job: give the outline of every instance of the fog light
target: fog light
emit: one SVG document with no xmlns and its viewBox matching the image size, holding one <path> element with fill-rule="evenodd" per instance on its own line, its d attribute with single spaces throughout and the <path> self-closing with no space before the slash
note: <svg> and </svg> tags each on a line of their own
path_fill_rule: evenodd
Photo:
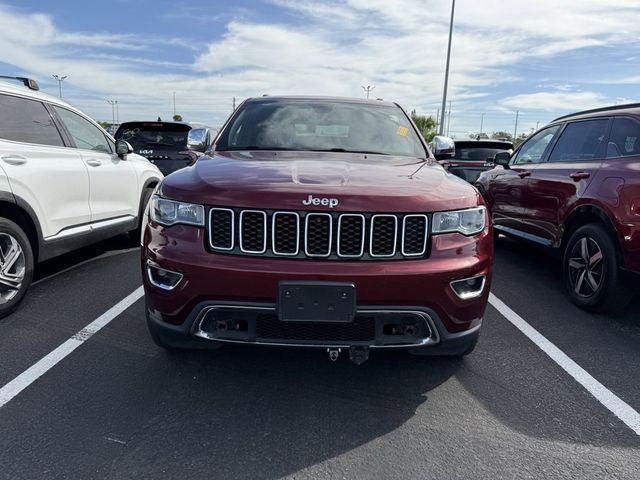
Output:
<svg viewBox="0 0 640 480">
<path fill-rule="evenodd" d="M 486 281 L 486 277 L 483 275 L 452 281 L 450 284 L 452 289 L 458 297 L 465 300 L 467 299 L 476 298 L 482 295 Z"/>
<path fill-rule="evenodd" d="M 182 274 L 161 268 L 153 263 L 147 263 L 147 275 L 151 284 L 158 288 L 165 290 L 171 290 L 176 287 L 183 277 Z"/>
</svg>

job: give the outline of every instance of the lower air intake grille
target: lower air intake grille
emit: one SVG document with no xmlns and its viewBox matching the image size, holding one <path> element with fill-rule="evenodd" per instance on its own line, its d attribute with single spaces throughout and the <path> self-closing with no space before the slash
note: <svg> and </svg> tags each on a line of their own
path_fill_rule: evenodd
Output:
<svg viewBox="0 0 640 480">
<path fill-rule="evenodd" d="M 352 322 L 346 323 L 334 323 L 324 322 L 320 323 L 308 322 L 280 322 L 275 314 L 260 314 L 257 318 L 257 328 L 256 335 L 258 339 L 263 340 L 297 341 L 356 342 L 373 341 L 375 337 L 375 319 L 370 316 L 356 316 Z"/>
</svg>

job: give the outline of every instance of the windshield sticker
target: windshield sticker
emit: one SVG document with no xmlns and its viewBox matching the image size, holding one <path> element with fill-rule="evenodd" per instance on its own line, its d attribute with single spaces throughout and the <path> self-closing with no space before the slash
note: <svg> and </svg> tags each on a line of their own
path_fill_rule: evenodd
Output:
<svg viewBox="0 0 640 480">
<path fill-rule="evenodd" d="M 399 126 L 396 131 L 396 134 L 400 136 L 405 137 L 408 135 L 409 130 L 407 127 L 403 126 Z"/>
<path fill-rule="evenodd" d="M 637 137 L 626 137 L 625 146 L 625 150 L 628 154 L 629 153 L 633 152 L 635 149 L 635 143 L 637 139 Z"/>
</svg>

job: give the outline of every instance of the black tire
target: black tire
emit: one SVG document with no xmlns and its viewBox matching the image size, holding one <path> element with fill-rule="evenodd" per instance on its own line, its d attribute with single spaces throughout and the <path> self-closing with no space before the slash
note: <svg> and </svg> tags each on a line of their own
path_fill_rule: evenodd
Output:
<svg viewBox="0 0 640 480">
<path fill-rule="evenodd" d="M 141 235 L 141 228 L 144 215 L 147 206 L 153 192 L 153 188 L 146 188 L 143 193 L 138 217 L 138 224 L 137 228 L 128 232 L 131 240 L 137 243 L 140 243 Z"/>
<path fill-rule="evenodd" d="M 34 260 L 32 247 L 24 231 L 13 221 L 0 217 L 0 318 L 4 318 L 16 310 L 24 298 L 32 282 L 34 267 Z M 17 257 L 8 258 L 11 252 L 17 252 L 17 246 L 20 250 Z M 5 269 L 5 259 L 12 263 Z"/>
<path fill-rule="evenodd" d="M 599 312 L 615 311 L 627 305 L 630 299 L 630 292 L 621 280 L 621 275 L 616 246 L 612 237 L 601 224 L 593 223 L 578 228 L 571 236 L 563 253 L 563 280 L 567 294 L 573 303 L 582 309 Z"/>
</svg>

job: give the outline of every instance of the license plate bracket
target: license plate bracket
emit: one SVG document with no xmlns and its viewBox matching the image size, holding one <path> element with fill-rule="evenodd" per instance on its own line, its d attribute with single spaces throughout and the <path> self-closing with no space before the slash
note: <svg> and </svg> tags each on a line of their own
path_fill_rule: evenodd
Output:
<svg viewBox="0 0 640 480">
<path fill-rule="evenodd" d="M 328 282 L 283 281 L 279 283 L 277 302 L 277 313 L 280 321 L 301 322 L 352 322 L 356 312 L 356 291 L 354 283 Z"/>
</svg>

